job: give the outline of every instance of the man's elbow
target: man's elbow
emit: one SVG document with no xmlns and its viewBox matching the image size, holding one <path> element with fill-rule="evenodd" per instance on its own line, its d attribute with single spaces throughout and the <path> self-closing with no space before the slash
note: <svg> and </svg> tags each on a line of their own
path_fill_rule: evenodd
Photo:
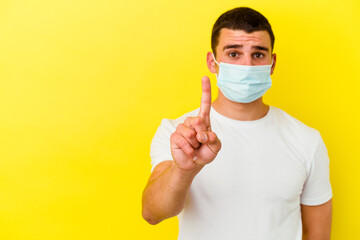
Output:
<svg viewBox="0 0 360 240">
<path fill-rule="evenodd" d="M 154 225 L 155 225 L 161 222 L 161 220 L 160 220 L 153 215 L 150 211 L 143 207 L 142 212 L 142 216 L 146 222 L 147 221 L 149 224 Z"/>
</svg>

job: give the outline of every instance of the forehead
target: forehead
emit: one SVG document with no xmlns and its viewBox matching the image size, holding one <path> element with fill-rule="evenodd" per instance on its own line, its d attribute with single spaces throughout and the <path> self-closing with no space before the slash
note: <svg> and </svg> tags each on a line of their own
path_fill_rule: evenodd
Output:
<svg viewBox="0 0 360 240">
<path fill-rule="evenodd" d="M 248 33 L 242 30 L 233 30 L 226 28 L 224 28 L 220 30 L 220 32 L 218 46 L 217 45 L 218 50 L 221 50 L 223 46 L 231 44 L 243 45 L 254 46 L 263 46 L 268 48 L 271 49 L 271 43 L 270 36 L 268 32 L 264 30 L 259 31 L 255 31 L 251 33 Z"/>
</svg>

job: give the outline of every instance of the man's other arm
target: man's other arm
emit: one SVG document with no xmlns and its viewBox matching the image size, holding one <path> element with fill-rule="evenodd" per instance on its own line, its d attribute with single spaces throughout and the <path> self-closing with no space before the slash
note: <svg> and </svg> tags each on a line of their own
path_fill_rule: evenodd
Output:
<svg viewBox="0 0 360 240">
<path fill-rule="evenodd" d="M 301 205 L 301 209 L 303 229 L 303 240 L 330 240 L 331 227 L 332 215 L 332 198 L 329 201 L 321 205 L 313 206 Z"/>
</svg>

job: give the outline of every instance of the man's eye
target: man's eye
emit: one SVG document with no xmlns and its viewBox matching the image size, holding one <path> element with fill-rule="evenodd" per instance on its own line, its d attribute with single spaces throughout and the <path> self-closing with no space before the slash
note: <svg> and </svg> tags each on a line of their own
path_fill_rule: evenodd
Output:
<svg viewBox="0 0 360 240">
<path fill-rule="evenodd" d="M 229 52 L 229 56 L 234 58 L 235 57 L 239 56 L 237 55 L 239 54 L 235 52 L 231 52 L 230 54 Z"/>
<path fill-rule="evenodd" d="M 262 58 L 264 55 L 265 54 L 259 53 L 255 53 L 254 56 L 256 58 Z"/>
</svg>

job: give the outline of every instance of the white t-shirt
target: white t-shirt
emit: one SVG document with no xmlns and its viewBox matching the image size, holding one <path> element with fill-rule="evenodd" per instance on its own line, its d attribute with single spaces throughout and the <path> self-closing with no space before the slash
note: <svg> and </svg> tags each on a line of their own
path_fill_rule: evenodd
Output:
<svg viewBox="0 0 360 240">
<path fill-rule="evenodd" d="M 321 205 L 332 198 L 332 191 L 329 179 L 329 160 L 326 147 L 318 131 L 307 126 L 278 108 L 270 106 L 267 115 L 260 119 L 252 121 L 241 121 L 230 119 L 219 114 L 212 108 L 210 114 L 211 127 L 222 143 L 222 147 L 214 161 L 204 167 L 194 179 L 184 209 L 179 215 L 179 240 L 216 240 L 223 239 L 266 240 L 302 240 L 302 229 L 300 204 L 309 205 Z M 159 163 L 166 160 L 173 160 L 170 149 L 170 136 L 175 130 L 177 125 L 190 116 L 197 116 L 199 108 L 175 120 L 163 119 L 152 141 L 150 154 L 153 168 Z"/>
</svg>

